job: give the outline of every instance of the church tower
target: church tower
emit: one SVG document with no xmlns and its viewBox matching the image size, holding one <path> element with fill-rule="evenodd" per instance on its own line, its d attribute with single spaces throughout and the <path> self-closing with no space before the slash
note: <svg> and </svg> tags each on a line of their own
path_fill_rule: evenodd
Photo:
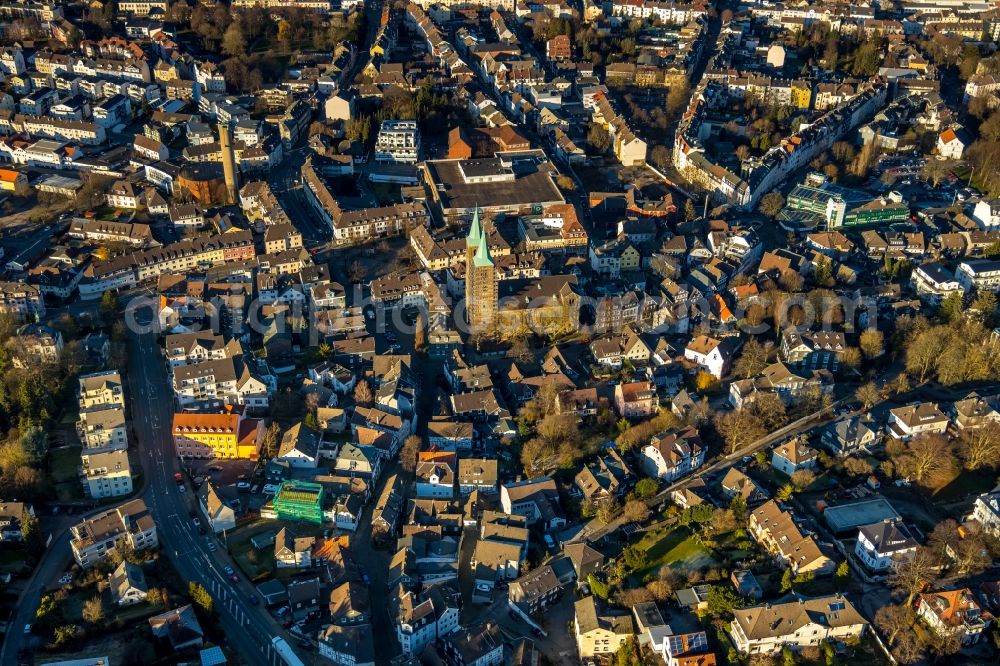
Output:
<svg viewBox="0 0 1000 666">
<path fill-rule="evenodd" d="M 497 307 L 498 296 L 495 266 L 490 255 L 487 237 L 481 224 L 477 207 L 474 214 L 471 227 L 466 242 L 466 281 L 465 290 L 467 319 L 471 332 L 478 332 L 491 329 L 494 323 Z"/>
</svg>

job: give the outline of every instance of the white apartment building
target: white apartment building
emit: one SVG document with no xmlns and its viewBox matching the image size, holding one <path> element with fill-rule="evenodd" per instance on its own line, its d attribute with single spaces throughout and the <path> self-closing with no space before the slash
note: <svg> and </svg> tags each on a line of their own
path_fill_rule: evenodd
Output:
<svg viewBox="0 0 1000 666">
<path fill-rule="evenodd" d="M 376 144 L 376 151 L 375 158 L 377 162 L 404 164 L 414 164 L 419 161 L 420 141 L 420 134 L 416 121 L 402 121 L 384 120 L 381 125 Z"/>
<path fill-rule="evenodd" d="M 220 360 L 237 356 L 242 354 L 242 348 L 237 340 L 227 341 L 222 335 L 214 334 L 210 332 L 194 332 L 170 335 L 166 336 L 165 344 L 166 354 L 170 368 L 213 360 Z"/>
<path fill-rule="evenodd" d="M 270 386 L 261 379 L 254 376 L 241 358 L 226 358 L 185 365 L 174 368 L 174 391 L 177 402 L 181 408 L 218 408 L 228 404 L 233 405 L 245 405 L 252 408 L 266 408 L 269 403 Z"/>
<path fill-rule="evenodd" d="M 125 496 L 132 492 L 133 487 L 130 467 L 127 452 L 122 450 L 92 453 L 84 452 L 82 456 L 82 474 L 85 491 L 91 497 L 97 499 Z"/>
<path fill-rule="evenodd" d="M 82 568 L 89 568 L 105 558 L 119 543 L 123 543 L 137 551 L 153 549 L 158 546 L 157 528 L 144 502 L 136 499 L 93 516 L 76 525 L 71 528 L 71 549 L 75 560 Z"/>
<path fill-rule="evenodd" d="M 969 292 L 972 288 L 994 290 L 1000 288 L 1000 261 L 985 259 L 979 260 L 967 260 L 960 263 L 956 272 L 956 279 L 965 291 Z"/>
<path fill-rule="evenodd" d="M 124 407 L 113 406 L 105 408 L 96 408 L 81 414 L 81 418 L 77 425 L 77 430 L 85 451 L 125 451 L 128 445 L 127 428 Z"/>
<path fill-rule="evenodd" d="M 920 298 L 925 301 L 937 302 L 955 292 L 960 292 L 964 289 L 955 276 L 937 262 L 920 265 L 912 271 L 910 283 Z"/>
<path fill-rule="evenodd" d="M 116 406 L 125 407 L 125 402 L 121 376 L 117 370 L 107 370 L 79 376 L 80 386 L 79 401 L 81 413 L 96 409 Z"/>
</svg>

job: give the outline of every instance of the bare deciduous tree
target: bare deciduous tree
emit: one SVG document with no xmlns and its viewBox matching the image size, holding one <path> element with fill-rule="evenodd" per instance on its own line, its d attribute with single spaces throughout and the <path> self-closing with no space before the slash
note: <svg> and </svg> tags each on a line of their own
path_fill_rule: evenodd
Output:
<svg viewBox="0 0 1000 666">
<path fill-rule="evenodd" d="M 938 434 L 921 434 L 908 441 L 892 443 L 886 450 L 899 475 L 906 477 L 925 487 L 935 487 L 950 479 L 955 467 L 955 458 L 953 445 L 946 436 Z"/>
<path fill-rule="evenodd" d="M 361 379 L 356 385 L 354 389 L 354 395 L 355 401 L 358 405 L 367 406 L 371 405 L 374 400 L 374 395 L 367 379 Z"/>
<path fill-rule="evenodd" d="M 755 338 L 751 338 L 743 347 L 741 351 L 741 355 L 734 366 L 734 370 L 737 375 L 744 379 L 748 379 L 760 373 L 767 365 L 767 351 Z"/>
<path fill-rule="evenodd" d="M 626 503 L 623 510 L 622 515 L 625 520 L 630 523 L 641 523 L 648 519 L 651 513 L 646 503 L 640 500 L 631 500 Z"/>
<path fill-rule="evenodd" d="M 995 468 L 1000 462 L 1000 424 L 992 422 L 978 428 L 964 428 L 958 442 L 959 454 L 966 469 L 973 470 L 985 467 Z"/>
<path fill-rule="evenodd" d="M 866 410 L 882 400 L 882 396 L 880 391 L 874 382 L 868 382 L 859 386 L 855 393 L 855 398 L 860 402 Z"/>
<path fill-rule="evenodd" d="M 752 412 L 746 409 L 739 409 L 717 415 L 714 420 L 715 426 L 727 445 L 727 452 L 732 453 L 738 451 L 766 434 L 764 426 L 760 418 Z"/>
<path fill-rule="evenodd" d="M 922 546 L 917 548 L 913 556 L 909 561 L 901 563 L 895 568 L 889 578 L 889 585 L 899 592 L 907 595 L 905 606 L 910 607 L 915 596 L 927 586 L 933 586 L 937 579 L 938 571 L 937 559 L 934 553 L 930 548 Z"/>
</svg>

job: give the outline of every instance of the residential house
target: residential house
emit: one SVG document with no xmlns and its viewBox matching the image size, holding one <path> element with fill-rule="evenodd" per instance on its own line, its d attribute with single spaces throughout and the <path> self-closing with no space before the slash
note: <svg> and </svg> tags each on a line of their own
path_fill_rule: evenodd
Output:
<svg viewBox="0 0 1000 666">
<path fill-rule="evenodd" d="M 575 485 L 588 501 L 593 501 L 620 496 L 631 487 L 633 478 L 632 474 L 626 463 L 616 451 L 612 449 L 603 454 L 593 461 L 586 463 L 574 480 Z"/>
<path fill-rule="evenodd" d="M 303 579 L 297 579 L 289 583 L 287 588 L 288 598 L 288 603 L 291 613 L 291 617 L 295 620 L 301 620 L 318 614 L 320 610 L 320 581 L 318 577 Z"/>
<path fill-rule="evenodd" d="M 1000 423 L 1000 413 L 986 400 L 976 395 L 973 395 L 965 399 L 954 402 L 949 410 L 949 414 L 956 430 L 964 431 L 983 427 L 987 425 Z"/>
<path fill-rule="evenodd" d="M 790 477 L 795 471 L 816 469 L 817 464 L 818 452 L 798 439 L 794 439 L 773 448 L 771 464 L 774 469 Z"/>
<path fill-rule="evenodd" d="M 972 513 L 970 517 L 974 520 L 986 531 L 1000 538 L 1000 489 L 996 489 L 988 493 L 984 493 L 978 496 L 974 502 Z"/>
<path fill-rule="evenodd" d="M 417 497 L 426 498 L 453 498 L 455 493 L 455 482 L 457 463 L 457 454 L 453 452 L 423 451 L 418 454 L 418 459 L 415 474 L 416 487 L 415 491 Z"/>
<path fill-rule="evenodd" d="M 92 516 L 70 528 L 71 538 L 70 545 L 75 561 L 83 568 L 89 568 L 105 558 L 122 542 L 135 551 L 154 549 L 158 546 L 157 528 L 143 500 L 135 499 Z"/>
<path fill-rule="evenodd" d="M 223 498 L 210 479 L 206 479 L 198 491 L 198 500 L 201 513 L 214 534 L 215 534 L 236 528 L 236 513 L 230 502 Z"/>
<path fill-rule="evenodd" d="M 404 656 L 419 656 L 428 645 L 450 634 L 459 628 L 459 613 L 461 594 L 449 583 L 423 586 L 419 593 L 406 590 L 398 597 L 395 618 L 396 634 Z"/>
<path fill-rule="evenodd" d="M 23 538 L 22 526 L 26 514 L 32 518 L 36 517 L 32 505 L 19 502 L 0 502 L 0 543 L 10 543 L 21 542 Z"/>
<path fill-rule="evenodd" d="M 910 284 L 920 299 L 930 304 L 935 305 L 945 298 L 954 293 L 963 293 L 963 287 L 956 278 L 955 273 L 944 268 L 940 263 L 931 262 L 922 264 L 914 269 L 911 275 Z"/>
<path fill-rule="evenodd" d="M 559 499 L 556 483 L 551 477 L 539 477 L 519 482 L 501 484 L 500 491 L 501 506 L 505 513 L 524 516 L 530 524 L 541 523 L 542 529 L 548 531 L 564 525 L 566 521 Z"/>
<path fill-rule="evenodd" d="M 374 481 L 379 478 L 384 458 L 382 451 L 374 446 L 361 444 L 347 443 L 340 447 L 335 460 L 334 467 L 339 474 L 352 478 L 356 477 Z M 386 437 L 382 433 L 381 437 Z"/>
<path fill-rule="evenodd" d="M 748 569 L 734 570 L 729 579 L 740 596 L 754 601 L 758 601 L 763 597 L 764 593 L 762 588 L 753 573 Z"/>
<path fill-rule="evenodd" d="M 601 569 L 604 565 L 606 558 L 602 553 L 583 541 L 568 543 L 563 546 L 563 552 L 571 561 L 576 578 L 579 584 L 587 580 L 590 574 L 595 573 Z"/>
<path fill-rule="evenodd" d="M 575 602 L 574 632 L 579 656 L 584 658 L 613 655 L 627 641 L 636 634 L 632 616 L 627 613 L 613 614 L 599 611 L 596 596 L 587 596 Z"/>
<path fill-rule="evenodd" d="M 315 536 L 300 536 L 286 526 L 280 529 L 275 537 L 273 554 L 276 567 L 281 568 L 295 568 L 300 569 L 313 567 L 312 552 L 316 542 Z"/>
<path fill-rule="evenodd" d="M 26 368 L 44 364 L 56 363 L 63 348 L 63 338 L 60 332 L 41 324 L 27 324 L 17 330 L 17 335 L 8 342 L 11 347 L 11 361 L 16 368 Z"/>
<path fill-rule="evenodd" d="M 890 409 L 886 430 L 887 434 L 898 439 L 907 440 L 922 434 L 942 434 L 946 432 L 950 420 L 938 407 L 937 403 L 923 402 Z"/>
<path fill-rule="evenodd" d="M 498 490 L 498 463 L 497 459 L 479 458 L 461 458 L 458 462 L 458 486 L 462 495 L 468 495 L 475 491 L 486 494 L 495 494 Z"/>
<path fill-rule="evenodd" d="M 769 494 L 743 472 L 735 467 L 730 467 L 720 483 L 724 495 L 730 499 L 741 495 L 749 507 L 769 500 Z"/>
<path fill-rule="evenodd" d="M 484 518 L 480 539 L 476 542 L 471 561 L 475 588 L 473 594 L 474 601 L 490 601 L 493 588 L 498 581 L 513 580 L 518 576 L 527 551 L 527 529 L 517 524 L 505 524 L 502 518 L 495 517 L 492 519 Z"/>
<path fill-rule="evenodd" d="M 704 463 L 705 449 L 696 427 L 688 426 L 677 431 L 661 433 L 653 436 L 649 445 L 643 447 L 640 456 L 645 472 L 650 476 L 666 482 L 671 483 L 700 467 Z"/>
<path fill-rule="evenodd" d="M 811 534 L 803 532 L 796 523 L 791 513 L 783 510 L 775 501 L 771 500 L 751 512 L 749 523 L 749 530 L 752 536 L 778 561 L 791 568 L 794 574 L 799 575 L 809 573 L 816 575 L 832 574 L 837 564 L 825 554 Z"/>
<path fill-rule="evenodd" d="M 863 416 L 853 416 L 848 418 L 839 420 L 829 425 L 825 428 L 821 437 L 821 442 L 825 447 L 838 456 L 847 456 L 858 452 L 867 450 L 876 442 L 877 438 L 875 430 L 869 426 L 870 422 Z"/>
<path fill-rule="evenodd" d="M 374 649 L 374 636 L 371 624 L 366 623 L 355 625 L 328 624 L 320 630 L 317 640 L 319 655 L 337 666 L 375 666 Z"/>
<path fill-rule="evenodd" d="M 487 621 L 480 625 L 468 628 L 462 628 L 444 636 L 440 644 L 449 664 L 453 666 L 501 666 L 504 662 L 504 637 L 496 623 L 492 621 Z"/>
<path fill-rule="evenodd" d="M 803 598 L 783 603 L 772 603 L 736 610 L 729 631 L 736 649 L 743 654 L 771 654 L 780 652 L 786 647 L 796 650 L 808 647 L 814 647 L 825 641 L 836 642 L 861 638 L 869 624 L 849 601 L 840 595 L 812 598 Z"/>
<path fill-rule="evenodd" d="M 781 358 L 787 363 L 806 369 L 826 369 L 834 371 L 838 368 L 840 356 L 847 347 L 844 334 L 840 332 L 821 331 L 817 332 L 800 332 L 793 329 L 788 329 L 783 332 L 780 350 Z"/>
<path fill-rule="evenodd" d="M 732 351 L 727 341 L 720 340 L 704 335 L 700 335 L 692 340 L 685 348 L 684 357 L 700 368 L 718 379 L 722 378 L 728 371 L 732 358 Z"/>
<path fill-rule="evenodd" d="M 564 586 L 550 564 L 545 564 L 529 572 L 510 583 L 508 590 L 508 606 L 534 625 L 534 621 L 530 616 L 552 603 L 559 596 Z"/>
<path fill-rule="evenodd" d="M 966 148 L 971 144 L 971 140 L 963 128 L 948 128 L 939 134 L 937 139 L 936 146 L 938 155 L 946 159 L 956 160 L 961 159 Z"/>
<path fill-rule="evenodd" d="M 614 394 L 615 406 L 620 416 L 629 419 L 643 419 L 654 415 L 658 408 L 658 401 L 655 387 L 652 382 L 644 381 L 616 384 Z"/>
<path fill-rule="evenodd" d="M 927 623 L 934 632 L 941 636 L 957 636 L 963 646 L 975 644 L 992 622 L 993 616 L 981 607 L 975 596 L 969 588 L 920 593 L 917 598 L 917 615 Z"/>
<path fill-rule="evenodd" d="M 328 607 L 330 622 L 342 626 L 366 624 L 371 621 L 372 610 L 370 604 L 368 588 L 357 581 L 349 580 L 335 586 L 329 595 L 329 602 Z"/>
<path fill-rule="evenodd" d="M 168 641 L 175 651 L 203 644 L 204 632 L 199 623 L 193 607 L 189 604 L 149 618 L 148 619 L 154 637 Z"/>
<path fill-rule="evenodd" d="M 859 530 L 858 539 L 854 552 L 855 556 L 871 570 L 877 573 L 882 573 L 910 560 L 919 545 L 904 524 L 897 521 L 885 520 L 881 522 L 863 526 Z"/>
<path fill-rule="evenodd" d="M 322 435 L 319 431 L 314 430 L 300 421 L 292 426 L 283 434 L 276 459 L 285 462 L 294 468 L 315 469 L 318 464 Z"/>
</svg>

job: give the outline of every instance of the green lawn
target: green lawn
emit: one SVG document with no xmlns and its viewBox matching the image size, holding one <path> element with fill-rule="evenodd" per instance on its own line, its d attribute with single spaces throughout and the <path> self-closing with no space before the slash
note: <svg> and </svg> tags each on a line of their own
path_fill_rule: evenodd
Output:
<svg viewBox="0 0 1000 666">
<path fill-rule="evenodd" d="M 688 571 L 718 564 L 714 553 L 701 544 L 696 536 L 686 528 L 680 527 L 668 532 L 655 532 L 644 537 L 637 545 L 646 551 L 647 563 L 645 567 L 631 574 L 638 582 L 649 576 L 655 576 L 663 565 L 668 565 L 675 570 Z"/>
<path fill-rule="evenodd" d="M 268 531 L 277 532 L 281 526 L 281 522 L 268 520 L 260 520 L 239 528 L 229 533 L 228 538 L 229 549 L 232 556 L 243 573 L 252 581 L 258 581 L 270 577 L 275 571 L 273 552 L 273 547 L 268 547 L 257 550 L 253 556 L 254 549 L 251 542 L 252 537 Z M 322 534 L 323 526 L 304 523 L 297 523 L 294 528 L 296 534 L 301 536 Z M 294 574 L 297 570 L 289 569 Z"/>
<path fill-rule="evenodd" d="M 80 452 L 82 447 L 76 446 L 67 446 L 54 449 L 49 452 L 49 471 L 54 481 L 59 482 L 78 479 L 78 472 L 81 462 Z"/>
<path fill-rule="evenodd" d="M 66 501 L 83 498 L 83 489 L 78 475 L 81 463 L 80 446 L 65 446 L 50 450 L 48 457 L 48 470 L 59 501 Z"/>
</svg>

